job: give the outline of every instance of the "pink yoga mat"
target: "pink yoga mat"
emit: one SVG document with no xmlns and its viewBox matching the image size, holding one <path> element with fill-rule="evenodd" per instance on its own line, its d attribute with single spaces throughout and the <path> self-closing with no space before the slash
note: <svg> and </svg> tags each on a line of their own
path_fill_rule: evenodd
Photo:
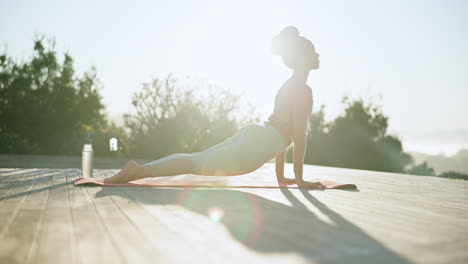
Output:
<svg viewBox="0 0 468 264">
<path fill-rule="evenodd" d="M 275 181 L 270 181 L 240 180 L 241 179 L 222 181 L 224 180 L 217 180 L 213 181 L 205 180 L 168 180 L 146 179 L 142 179 L 120 184 L 114 183 L 104 183 L 103 179 L 87 178 L 79 178 L 73 181 L 74 185 L 88 185 L 111 186 L 129 186 L 136 187 L 140 186 L 161 187 L 206 187 L 229 188 L 293 188 L 297 189 L 301 188 L 294 184 L 279 184 Z M 313 181 L 319 181 L 326 187 L 322 189 L 357 189 L 356 185 L 352 184 L 345 184 L 327 180 L 317 179 Z"/>
</svg>

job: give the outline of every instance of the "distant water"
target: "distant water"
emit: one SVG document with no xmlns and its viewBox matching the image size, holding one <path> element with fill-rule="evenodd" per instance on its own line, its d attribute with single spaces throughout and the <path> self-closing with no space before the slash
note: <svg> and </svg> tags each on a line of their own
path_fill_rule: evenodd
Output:
<svg viewBox="0 0 468 264">
<path fill-rule="evenodd" d="M 449 131 L 417 132 L 399 132 L 393 133 L 399 136 L 402 141 L 405 152 L 416 152 L 434 155 L 443 154 L 447 156 L 453 156 L 463 149 L 468 149 L 468 131 L 464 130 L 453 130 Z"/>
<path fill-rule="evenodd" d="M 468 149 L 468 143 L 460 143 L 456 144 L 452 143 L 430 142 L 422 142 L 406 140 L 407 141 L 403 141 L 403 147 L 405 152 L 416 152 L 423 153 L 431 155 L 437 155 L 442 154 L 446 156 L 452 156 L 457 154 L 460 150 L 464 149 Z"/>
<path fill-rule="evenodd" d="M 449 144 L 438 144 L 440 145 L 435 144 L 419 145 L 415 144 L 405 149 L 406 152 L 411 154 L 414 160 L 414 164 L 418 164 L 425 162 L 439 174 L 443 172 L 452 171 L 463 173 L 468 175 L 468 144 L 451 145 Z"/>
</svg>

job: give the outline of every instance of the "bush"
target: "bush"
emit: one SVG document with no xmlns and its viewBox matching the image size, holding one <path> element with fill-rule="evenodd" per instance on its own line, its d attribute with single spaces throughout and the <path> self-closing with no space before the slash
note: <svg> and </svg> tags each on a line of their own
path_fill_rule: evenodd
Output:
<svg viewBox="0 0 468 264">
<path fill-rule="evenodd" d="M 324 121 L 324 106 L 318 112 L 314 112 L 309 121 L 307 139 L 307 147 L 305 159 L 305 163 L 318 165 L 393 172 L 403 172 L 405 167 L 412 162 L 411 156 L 404 152 L 402 146 L 401 141 L 396 137 L 387 134 L 388 118 L 384 116 L 379 107 L 371 103 L 364 103 L 361 99 L 351 100 L 345 97 L 342 102 L 346 105 L 344 113 L 328 123 Z M 291 154 L 292 150 L 290 147 L 287 154 L 287 160 L 291 162 L 293 158 Z"/>
<path fill-rule="evenodd" d="M 427 176 L 434 176 L 436 175 L 434 169 L 428 166 L 427 162 L 423 162 L 410 168 L 407 172 L 409 174 Z"/>
<path fill-rule="evenodd" d="M 141 90 L 133 95 L 132 101 L 133 111 L 124 115 L 125 126 L 129 134 L 128 148 L 129 154 L 133 157 L 149 159 L 157 159 L 175 153 L 189 153 L 201 151 L 223 141 L 234 134 L 241 125 L 259 121 L 258 117 L 253 112 L 252 108 L 240 109 L 240 96 L 232 94 L 227 90 L 212 86 L 195 88 L 182 86 L 176 79 L 170 75 L 163 79 L 155 79 L 149 83 L 144 83 Z M 207 92 L 207 97 L 199 96 L 203 92 Z"/>
<path fill-rule="evenodd" d="M 73 64 L 73 60 L 70 54 L 65 53 L 61 63 L 52 39 L 46 47 L 43 38 L 39 38 L 34 41 L 34 54 L 27 62 L 16 62 L 5 54 L 0 55 L 0 152 L 7 153 L 73 154 L 80 153 L 88 129 L 96 131 L 106 126 L 105 116 L 102 112 L 104 108 L 99 91 L 100 86 L 94 67 L 80 76 L 76 76 Z"/>
<path fill-rule="evenodd" d="M 455 179 L 468 180 L 468 175 L 452 171 L 447 171 L 449 172 L 444 172 L 438 175 L 438 177 L 453 179 Z"/>
</svg>

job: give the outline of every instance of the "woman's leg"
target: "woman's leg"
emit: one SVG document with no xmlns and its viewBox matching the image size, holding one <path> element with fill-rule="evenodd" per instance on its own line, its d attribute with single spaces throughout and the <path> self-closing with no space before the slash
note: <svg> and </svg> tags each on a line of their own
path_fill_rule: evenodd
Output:
<svg viewBox="0 0 468 264">
<path fill-rule="evenodd" d="M 194 173 L 194 159 L 199 154 L 195 153 L 191 154 L 177 153 L 165 157 L 142 165 L 139 165 L 132 161 L 128 162 L 120 172 L 111 177 L 104 180 L 107 183 L 125 183 L 134 180 L 151 177 L 172 176 L 176 175 Z"/>
<path fill-rule="evenodd" d="M 227 162 L 230 164 L 226 164 L 226 157 L 224 160 L 224 164 L 220 161 L 213 165 L 213 159 L 208 158 L 216 152 L 223 152 L 225 155 L 229 153 L 228 147 L 239 140 L 245 129 L 249 127 L 249 125 L 245 125 L 231 137 L 222 142 L 215 145 L 201 152 L 187 154 L 185 153 L 179 153 L 170 155 L 143 165 L 139 165 L 132 161 L 127 163 L 122 170 L 113 176 L 104 180 L 105 182 L 112 183 L 122 183 L 143 178 L 152 177 L 171 176 L 183 174 L 191 174 L 211 176 L 218 176 L 237 175 L 238 170 L 232 169 L 233 165 L 236 168 L 235 162 Z"/>
<path fill-rule="evenodd" d="M 231 176 L 245 174 L 255 170 L 273 157 L 277 151 L 278 147 L 271 148 L 271 146 L 281 146 L 281 135 L 274 131 L 272 137 L 272 131 L 260 125 L 246 125 L 233 136 L 224 141 L 201 152 L 188 154 L 182 153 L 173 154 L 161 159 L 153 161 L 144 165 L 139 165 L 134 162 L 130 162 L 118 173 L 114 176 L 105 180 L 105 182 L 126 182 L 142 178 L 152 177 L 171 176 L 183 174 L 191 174 L 211 176 Z"/>
<path fill-rule="evenodd" d="M 249 173 L 259 168 L 265 163 L 273 158 L 281 151 L 284 144 L 282 136 L 275 128 L 257 124 L 251 124 L 244 127 L 240 133 L 238 133 L 233 137 L 219 145 L 206 150 L 200 153 L 197 157 L 194 168 L 199 173 L 193 173 L 196 174 L 211 176 L 231 176 Z"/>
<path fill-rule="evenodd" d="M 150 167 L 151 171 L 150 177 L 173 176 L 183 174 L 190 174 L 194 173 L 194 162 L 198 154 L 196 153 L 186 154 L 188 153 L 176 153 L 154 161 L 145 164 L 143 167 Z"/>
</svg>

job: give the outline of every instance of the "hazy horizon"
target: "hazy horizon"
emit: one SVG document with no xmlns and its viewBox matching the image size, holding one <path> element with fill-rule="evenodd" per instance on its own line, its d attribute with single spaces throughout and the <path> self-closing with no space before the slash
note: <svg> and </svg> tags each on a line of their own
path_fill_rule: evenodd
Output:
<svg viewBox="0 0 468 264">
<path fill-rule="evenodd" d="M 187 76 L 206 81 L 245 95 L 245 100 L 254 104 L 262 119 L 266 119 L 273 109 L 273 100 L 277 90 L 290 74 L 279 58 L 270 54 L 270 39 L 287 25 L 298 26 L 301 34 L 313 41 L 321 60 L 321 69 L 311 72 L 308 83 L 313 88 L 316 111 L 322 104 L 326 106 L 327 120 L 342 112 L 342 96 L 362 97 L 382 105 L 383 112 L 390 118 L 390 132 L 401 136 L 406 150 L 413 151 L 453 153 L 457 145 L 468 148 L 468 136 L 460 137 L 460 141 L 444 143 L 443 135 L 439 140 L 421 140 L 422 136 L 445 132 L 449 137 L 453 131 L 468 131 L 466 96 L 468 85 L 467 65 L 468 61 L 468 3 L 463 1 L 359 1 L 351 3 L 346 1 L 330 1 L 322 4 L 317 1 L 237 1 L 233 3 L 220 3 L 216 1 L 174 1 L 163 3 L 148 1 L 135 1 L 131 3 L 104 1 L 90 1 L 68 2 L 50 0 L 41 2 L 27 1 L 3 1 L 0 5 L 0 47 L 6 47 L 8 55 L 21 60 L 31 56 L 34 34 L 43 34 L 47 37 L 55 37 L 58 50 L 71 52 L 78 72 L 82 72 L 94 65 L 103 84 L 102 94 L 109 115 L 114 117 L 130 110 L 131 94 L 141 88 L 141 83 L 172 73 L 178 78 Z"/>
</svg>

